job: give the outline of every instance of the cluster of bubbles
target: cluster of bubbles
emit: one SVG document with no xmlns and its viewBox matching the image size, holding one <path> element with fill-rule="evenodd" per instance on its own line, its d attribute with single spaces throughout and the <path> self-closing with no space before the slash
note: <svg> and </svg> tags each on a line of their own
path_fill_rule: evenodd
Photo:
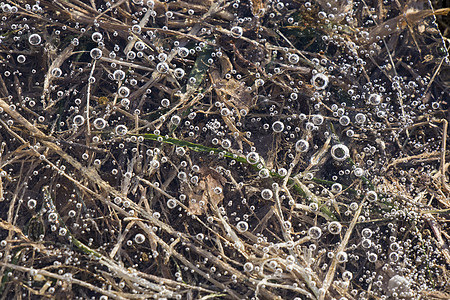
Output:
<svg viewBox="0 0 450 300">
<path fill-rule="evenodd" d="M 426 222 L 408 206 L 403 207 L 402 192 L 412 203 L 423 196 L 417 177 L 432 181 L 438 164 L 425 162 L 417 169 L 392 169 L 394 160 L 441 151 L 441 140 L 430 135 L 436 125 L 428 120 L 442 118 L 446 93 L 431 81 L 430 68 L 416 68 L 413 53 L 394 61 L 385 41 L 398 37 L 400 28 L 379 22 L 375 12 L 377 2 L 341 4 L 303 1 L 269 1 L 264 8 L 258 7 L 263 1 L 235 1 L 210 15 L 198 6 L 179 8 L 185 3 L 132 0 L 126 8 L 132 22 L 127 26 L 106 26 L 102 17 L 87 23 L 83 18 L 60 20 L 62 12 L 39 4 L 19 6 L 1 3 L 1 27 L 9 30 L 0 42 L 12 50 L 2 58 L 1 91 L 11 110 L 22 115 L 66 153 L 64 160 L 46 149 L 46 141 L 34 141 L 28 145 L 40 160 L 34 162 L 21 185 L 30 190 L 46 181 L 52 182 L 53 208 L 49 209 L 46 197 L 22 192 L 25 214 L 30 216 L 25 233 L 31 238 L 42 241 L 53 234 L 60 241 L 76 238 L 102 253 L 114 253 L 114 259 L 132 261 L 130 268 L 157 271 L 151 261 L 168 261 L 177 281 L 183 281 L 187 273 L 201 270 L 217 281 L 238 284 L 237 276 L 196 252 L 191 266 L 185 262 L 170 263 L 171 250 L 188 255 L 198 249 L 240 260 L 235 267 L 263 285 L 264 277 L 280 282 L 304 267 L 324 278 L 332 265 L 338 264 L 333 284 L 355 297 L 405 297 L 413 295 L 413 288 L 428 289 L 434 284 L 423 269 L 440 264 L 443 258 L 430 237 L 410 233 L 426 226 Z M 112 19 L 122 15 L 125 8 L 107 2 L 94 9 Z M 96 181 L 80 180 L 76 168 L 92 178 L 100 178 L 121 193 L 121 198 Z M 98 207 L 82 193 L 102 189 L 102 205 Z M 17 121 L 1 109 L 2 126 L 15 131 Z M 2 181 L 12 183 L 11 177 L 25 167 L 12 167 L 1 171 Z M 445 47 L 427 61 L 449 64 Z M 0 150 L 20 148 L 21 139 L 14 135 Z M 200 23 L 191 27 L 191 19 L 199 16 L 216 24 L 210 26 Z M 122 255 L 117 240 L 106 240 L 104 232 L 119 239 L 121 248 L 132 255 Z M 301 288 L 295 280 L 286 279 L 293 293 Z M 62 177 L 76 182 L 73 188 L 59 183 Z M 149 223 L 142 222 L 139 207 L 145 207 Z M 41 18 L 49 21 L 46 27 L 30 24 Z M 446 197 L 440 195 L 428 199 L 431 204 Z M 125 229 L 121 227 L 123 219 L 134 223 Z M 68 163 L 67 156 L 73 156 L 78 163 Z M 6 192 L 5 199 L 15 199 L 12 192 Z M 319 283 L 315 282 L 308 287 L 313 292 Z M 79 260 L 66 263 L 79 266 Z M 42 56 L 50 61 L 41 64 Z M 0 245 L 6 247 L 6 236 Z"/>
</svg>

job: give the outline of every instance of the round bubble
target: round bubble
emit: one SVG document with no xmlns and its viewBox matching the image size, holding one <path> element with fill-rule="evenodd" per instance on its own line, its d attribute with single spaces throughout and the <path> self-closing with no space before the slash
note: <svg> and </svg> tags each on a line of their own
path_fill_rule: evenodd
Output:
<svg viewBox="0 0 450 300">
<path fill-rule="evenodd" d="M 322 231 L 319 227 L 315 226 L 312 226 L 308 231 L 308 236 L 312 239 L 319 239 L 322 235 Z"/>
<path fill-rule="evenodd" d="M 307 152 L 309 148 L 309 144 L 306 140 L 302 139 L 301 139 L 296 142 L 295 147 L 296 151 L 301 152 Z"/>
<path fill-rule="evenodd" d="M 313 76 L 311 81 L 313 86 L 318 90 L 322 90 L 326 88 L 328 84 L 328 78 L 325 74 L 321 73 L 318 73 Z"/>
<path fill-rule="evenodd" d="M 281 121 L 277 121 L 272 124 L 272 130 L 277 133 L 279 133 L 283 131 L 284 129 L 284 125 Z"/>
<path fill-rule="evenodd" d="M 126 126 L 124 125 L 118 125 L 117 127 L 116 125 L 115 131 L 117 135 L 123 136 L 127 134 L 128 130 Z"/>
<path fill-rule="evenodd" d="M 236 226 L 239 232 L 242 232 L 240 233 L 247 231 L 249 227 L 247 222 L 245 221 L 239 221 Z"/>
<path fill-rule="evenodd" d="M 104 129 L 107 125 L 107 121 L 105 119 L 101 118 L 98 118 L 93 121 L 93 123 L 94 127 L 99 130 L 100 130 Z"/>
<path fill-rule="evenodd" d="M 136 234 L 134 239 L 137 244 L 142 244 L 145 240 L 145 236 L 143 234 L 139 233 L 137 234 Z"/>
<path fill-rule="evenodd" d="M 334 145 L 331 150 L 331 155 L 333 158 L 334 159 L 338 161 L 343 161 L 349 158 L 349 151 L 348 147 L 342 144 L 336 144 L 338 145 Z"/>
<path fill-rule="evenodd" d="M 231 28 L 231 36 L 235 38 L 239 38 L 242 37 L 243 33 L 243 31 L 242 27 L 238 26 L 235 26 Z"/>
<path fill-rule="evenodd" d="M 31 45 L 39 45 L 41 42 L 41 38 L 39 34 L 32 34 L 30 35 L 28 40 Z"/>
<path fill-rule="evenodd" d="M 338 222 L 337 221 L 333 221 L 328 224 L 328 231 L 332 234 L 336 235 L 340 233 L 342 229 L 342 225 Z"/>
<path fill-rule="evenodd" d="M 93 48 L 90 52 L 90 54 L 91 58 L 96 59 L 100 59 L 102 56 L 102 50 L 98 48 Z"/>
<path fill-rule="evenodd" d="M 263 189 L 261 192 L 261 197 L 265 200 L 269 200 L 273 197 L 273 193 L 272 190 L 268 189 Z"/>
<path fill-rule="evenodd" d="M 258 153 L 256 152 L 252 152 L 248 153 L 248 154 L 246 158 L 248 163 L 253 164 L 255 164 L 259 162 L 260 161 L 260 157 Z"/>
</svg>

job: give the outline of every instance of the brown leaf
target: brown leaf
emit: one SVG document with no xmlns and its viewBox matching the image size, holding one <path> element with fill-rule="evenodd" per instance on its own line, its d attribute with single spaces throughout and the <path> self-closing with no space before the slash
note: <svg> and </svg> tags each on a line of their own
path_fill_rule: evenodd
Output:
<svg viewBox="0 0 450 300">
<path fill-rule="evenodd" d="M 216 93 L 225 101 L 227 101 L 233 105 L 239 112 L 242 108 L 248 111 L 252 104 L 252 98 L 251 93 L 247 91 L 245 86 L 238 81 L 233 78 L 227 80 L 221 78 L 218 69 L 210 71 L 212 81 L 215 86 Z"/>
<path fill-rule="evenodd" d="M 210 174 L 206 176 L 206 184 L 210 202 L 214 205 L 218 205 L 224 199 L 223 192 L 223 187 L 219 180 L 216 179 Z M 220 193 L 217 192 L 217 190 L 220 190 Z"/>
<path fill-rule="evenodd" d="M 252 11 L 253 15 L 261 18 L 262 17 L 265 15 L 266 11 L 267 4 L 265 0 L 250 0 Z"/>
<path fill-rule="evenodd" d="M 219 59 L 221 71 L 221 77 L 223 78 L 225 75 L 233 70 L 233 66 L 230 60 L 226 54 L 223 54 Z"/>
<path fill-rule="evenodd" d="M 195 215 L 201 215 L 205 213 L 207 208 L 208 203 L 216 206 L 223 201 L 224 198 L 222 190 L 223 190 L 223 186 L 220 177 L 212 175 L 212 171 L 207 173 L 203 173 L 204 177 L 200 180 L 198 185 L 188 192 L 189 200 L 189 212 Z M 219 188 L 220 193 L 216 192 Z"/>
<path fill-rule="evenodd" d="M 189 212 L 195 215 L 201 215 L 205 213 L 206 211 L 208 200 L 208 196 L 206 190 L 206 185 L 204 181 L 205 180 L 201 180 L 198 185 L 194 187 L 188 192 L 189 202 Z"/>
</svg>

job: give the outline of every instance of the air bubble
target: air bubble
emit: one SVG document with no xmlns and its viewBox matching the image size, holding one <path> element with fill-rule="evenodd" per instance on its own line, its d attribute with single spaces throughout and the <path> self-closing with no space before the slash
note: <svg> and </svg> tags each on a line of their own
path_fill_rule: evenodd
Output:
<svg viewBox="0 0 450 300">
<path fill-rule="evenodd" d="M 221 144 L 224 149 L 227 149 L 231 147 L 231 141 L 229 139 L 226 139 L 222 140 Z"/>
<path fill-rule="evenodd" d="M 99 32 L 94 32 L 91 36 L 92 40 L 97 43 L 103 40 L 103 35 Z"/>
<path fill-rule="evenodd" d="M 322 115 L 314 115 L 312 118 L 312 122 L 314 125 L 319 126 L 323 124 L 324 118 Z"/>
<path fill-rule="evenodd" d="M 249 227 L 247 222 L 245 221 L 239 221 L 236 226 L 238 230 L 238 231 L 242 233 L 247 231 Z"/>
<path fill-rule="evenodd" d="M 145 43 L 141 42 L 143 41 L 140 41 L 136 42 L 134 46 L 137 51 L 141 51 L 145 50 L 146 46 Z"/>
<path fill-rule="evenodd" d="M 288 61 L 292 64 L 297 64 L 299 61 L 299 56 L 296 54 L 291 54 L 290 56 L 289 54 Z"/>
<path fill-rule="evenodd" d="M 370 104 L 375 106 L 380 104 L 382 101 L 382 97 L 380 95 L 376 94 L 371 94 L 369 97 L 369 102 Z"/>
<path fill-rule="evenodd" d="M 98 48 L 93 48 L 90 52 L 90 54 L 91 58 L 96 59 L 100 59 L 102 56 L 102 50 Z"/>
<path fill-rule="evenodd" d="M 175 208 L 177 205 L 177 203 L 175 199 L 168 199 L 166 205 L 167 203 L 167 207 L 171 209 Z"/>
<path fill-rule="evenodd" d="M 238 38 L 242 37 L 243 33 L 243 29 L 239 26 L 235 26 L 231 28 L 231 36 L 234 38 Z"/>
<path fill-rule="evenodd" d="M 259 171 L 259 176 L 262 178 L 268 178 L 270 175 L 270 171 L 267 169 L 264 168 Z"/>
<path fill-rule="evenodd" d="M 173 72 L 174 72 L 174 75 L 176 79 L 182 79 L 184 77 L 185 73 L 184 69 L 180 68 L 175 68 Z"/>
<path fill-rule="evenodd" d="M 355 121 L 357 124 L 361 124 L 360 125 L 365 123 L 366 121 L 366 116 L 362 113 L 357 113 L 355 116 Z"/>
<path fill-rule="evenodd" d="M 30 35 L 28 40 L 30 44 L 36 46 L 34 45 L 39 45 L 41 42 L 41 38 L 39 34 L 32 34 Z"/>
<path fill-rule="evenodd" d="M 366 249 L 370 248 L 372 245 L 372 243 L 370 239 L 364 238 L 366 239 L 362 239 L 361 244 L 362 247 Z"/>
<path fill-rule="evenodd" d="M 332 234 L 336 235 L 340 233 L 342 229 L 342 225 L 338 222 L 337 221 L 333 221 L 328 224 L 328 231 Z"/>
<path fill-rule="evenodd" d="M 311 81 L 313 86 L 318 90 L 322 90 L 326 88 L 328 84 L 328 78 L 325 74 L 321 73 L 318 73 L 313 76 Z"/>
<path fill-rule="evenodd" d="M 260 157 L 258 153 L 254 152 L 250 152 L 250 154 L 249 152 L 246 158 L 248 163 L 253 164 L 255 164 L 259 162 L 260 161 Z"/>
<path fill-rule="evenodd" d="M 24 63 L 26 61 L 26 57 L 23 55 L 18 55 L 17 58 L 17 62 L 20 63 Z"/>
<path fill-rule="evenodd" d="M 249 272 L 253 271 L 254 267 L 252 263 L 250 262 L 246 262 L 244 265 L 244 271 Z"/>
<path fill-rule="evenodd" d="M 170 105 L 170 100 L 166 98 L 165 98 L 161 100 L 161 106 L 165 108 L 169 107 Z"/>
<path fill-rule="evenodd" d="M 375 191 L 370 191 L 366 193 L 366 198 L 369 202 L 373 202 L 377 201 L 378 197 Z"/>
<path fill-rule="evenodd" d="M 372 235 L 372 230 L 368 228 L 364 228 L 361 232 L 361 235 L 365 238 L 370 238 Z"/>
<path fill-rule="evenodd" d="M 178 55 L 183 58 L 187 57 L 189 55 L 189 51 L 188 49 L 184 47 L 180 47 L 179 49 L 178 47 Z"/>
<path fill-rule="evenodd" d="M 370 263 L 371 261 L 372 263 L 376 262 L 378 258 L 377 254 L 371 252 L 369 253 L 368 253 L 367 257 Z"/>
<path fill-rule="evenodd" d="M 38 202 L 34 199 L 30 199 L 29 201 L 28 199 L 27 205 L 29 209 L 34 209 L 36 207 L 37 203 Z"/>
<path fill-rule="evenodd" d="M 269 200 L 273 197 L 273 193 L 272 190 L 268 189 L 263 189 L 261 192 L 261 197 L 265 200 Z"/>
<path fill-rule="evenodd" d="M 308 235 L 311 239 L 315 239 L 315 240 L 319 239 L 322 235 L 322 231 L 319 227 L 315 226 L 312 226 L 308 231 Z"/>
<path fill-rule="evenodd" d="M 62 74 L 62 70 L 59 68 L 55 68 L 51 70 L 51 75 L 55 77 L 61 77 Z"/>
<path fill-rule="evenodd" d="M 272 130 L 277 133 L 279 133 L 283 131 L 284 129 L 284 125 L 281 121 L 277 121 L 272 124 Z"/>
<path fill-rule="evenodd" d="M 48 217 L 48 221 L 52 223 L 56 222 L 58 218 L 58 215 L 55 213 L 53 212 L 49 214 Z"/>
<path fill-rule="evenodd" d="M 130 92 L 129 88 L 128 88 L 124 86 L 123 86 L 119 88 L 118 93 L 119 97 L 124 98 L 129 96 Z"/>
<path fill-rule="evenodd" d="M 338 161 L 343 161 L 349 158 L 349 151 L 348 147 L 342 144 L 336 144 L 338 145 L 334 145 L 331 150 L 331 155 L 333 158 L 334 159 Z"/>
<path fill-rule="evenodd" d="M 99 130 L 100 130 L 104 129 L 107 125 L 107 121 L 105 119 L 101 118 L 98 118 L 93 121 L 93 123 L 94 127 Z"/>
<path fill-rule="evenodd" d="M 145 240 L 145 236 L 143 234 L 139 233 L 135 235 L 134 241 L 138 244 L 142 244 Z"/>
<path fill-rule="evenodd" d="M 136 34 L 140 34 L 141 32 L 141 26 L 140 26 L 137 24 L 136 24 L 131 27 L 131 31 Z"/>
<path fill-rule="evenodd" d="M 362 177 L 364 174 L 364 170 L 361 168 L 355 168 L 354 171 L 353 170 L 355 176 L 358 177 Z"/>
<path fill-rule="evenodd" d="M 85 120 L 85 118 L 81 115 L 77 115 L 73 118 L 73 122 L 76 126 L 80 126 L 84 124 Z"/>
<path fill-rule="evenodd" d="M 163 62 L 161 62 L 157 64 L 156 69 L 159 73 L 163 73 L 164 74 L 168 72 L 169 71 L 169 67 L 167 63 Z"/>
<path fill-rule="evenodd" d="M 348 256 L 346 252 L 342 251 L 341 251 L 336 254 L 336 258 L 339 263 L 342 263 L 347 262 L 348 258 Z"/>
<path fill-rule="evenodd" d="M 350 123 L 350 118 L 347 116 L 343 116 L 341 117 L 340 117 L 339 121 L 340 125 L 344 126 L 348 126 Z"/>
<path fill-rule="evenodd" d="M 342 278 L 344 281 L 348 281 L 352 280 L 353 276 L 353 274 L 349 271 L 344 271 L 342 275 Z"/>
<path fill-rule="evenodd" d="M 114 80 L 115 80 L 119 81 L 124 80 L 126 75 L 124 71 L 120 70 L 116 70 L 115 72 L 114 70 L 113 76 Z"/>
<path fill-rule="evenodd" d="M 295 147 L 296 151 L 301 152 L 307 152 L 309 148 L 309 144 L 306 140 L 302 139 L 301 139 L 296 142 Z"/>
<path fill-rule="evenodd" d="M 127 127 L 124 125 L 118 125 L 117 127 L 116 125 L 115 132 L 116 134 L 122 136 L 126 135 L 128 131 Z"/>
<path fill-rule="evenodd" d="M 340 193 L 342 190 L 342 185 L 338 183 L 334 183 L 331 187 L 331 191 L 334 193 Z"/>
<path fill-rule="evenodd" d="M 176 126 L 180 124 L 181 120 L 181 118 L 179 116 L 175 115 L 173 115 L 170 120 L 171 123 Z"/>
</svg>

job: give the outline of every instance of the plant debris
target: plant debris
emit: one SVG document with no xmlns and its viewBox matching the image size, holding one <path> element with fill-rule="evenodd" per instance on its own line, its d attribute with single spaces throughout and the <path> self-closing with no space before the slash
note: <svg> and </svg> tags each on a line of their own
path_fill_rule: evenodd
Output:
<svg viewBox="0 0 450 300">
<path fill-rule="evenodd" d="M 449 230 L 450 200 L 448 133 L 450 77 L 448 8 L 438 1 L 392 1 L 214 0 L 44 1 L 5 1 L 0 4 L 0 288 L 1 299 L 215 299 L 449 299 Z"/>
</svg>

